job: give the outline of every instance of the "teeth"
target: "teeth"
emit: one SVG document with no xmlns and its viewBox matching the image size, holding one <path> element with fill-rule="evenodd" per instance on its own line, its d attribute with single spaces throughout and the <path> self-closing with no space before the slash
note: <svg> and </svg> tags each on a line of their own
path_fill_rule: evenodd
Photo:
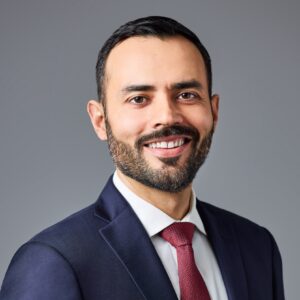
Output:
<svg viewBox="0 0 300 300">
<path fill-rule="evenodd" d="M 148 146 L 151 148 L 158 148 L 169 149 L 178 147 L 184 144 L 184 139 L 178 139 L 178 140 L 167 142 L 166 141 L 150 143 Z"/>
<path fill-rule="evenodd" d="M 168 146 L 167 144 L 168 148 L 174 148 L 175 147 L 175 143 L 173 142 L 168 142 Z"/>
</svg>

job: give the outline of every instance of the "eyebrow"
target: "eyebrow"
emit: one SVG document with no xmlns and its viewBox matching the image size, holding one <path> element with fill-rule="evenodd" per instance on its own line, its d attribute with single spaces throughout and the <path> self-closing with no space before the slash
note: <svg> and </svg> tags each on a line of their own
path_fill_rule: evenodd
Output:
<svg viewBox="0 0 300 300">
<path fill-rule="evenodd" d="M 172 84 L 171 87 L 172 90 L 178 90 L 190 88 L 195 88 L 200 90 L 204 88 L 203 87 L 201 83 L 199 81 L 195 80 L 188 80 L 190 81 L 185 81 Z"/>
<path fill-rule="evenodd" d="M 151 85 L 148 85 L 142 84 L 140 85 L 131 85 L 127 86 L 122 89 L 122 93 L 125 94 L 132 92 L 141 91 L 154 91 L 155 89 L 155 87 Z"/>
<path fill-rule="evenodd" d="M 199 81 L 195 80 L 191 80 L 187 81 L 184 81 L 175 83 L 171 85 L 171 90 L 180 90 L 190 88 L 195 88 L 200 90 L 204 88 L 203 87 L 201 83 Z M 143 84 L 137 85 L 133 84 L 135 85 L 129 85 L 125 87 L 122 89 L 122 93 L 125 94 L 132 92 L 141 92 L 154 91 L 156 90 L 155 86 L 151 85 Z"/>
</svg>

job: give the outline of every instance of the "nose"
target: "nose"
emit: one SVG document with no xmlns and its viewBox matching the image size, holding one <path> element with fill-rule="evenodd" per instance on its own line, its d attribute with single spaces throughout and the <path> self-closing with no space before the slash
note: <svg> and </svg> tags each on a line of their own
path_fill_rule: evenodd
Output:
<svg viewBox="0 0 300 300">
<path fill-rule="evenodd" d="M 152 116 L 153 127 L 156 128 L 165 126 L 169 126 L 182 123 L 183 121 L 183 117 L 179 107 L 178 108 L 178 104 L 176 104 L 175 100 L 170 97 L 166 96 L 163 96 L 156 100 L 155 110 Z"/>
</svg>

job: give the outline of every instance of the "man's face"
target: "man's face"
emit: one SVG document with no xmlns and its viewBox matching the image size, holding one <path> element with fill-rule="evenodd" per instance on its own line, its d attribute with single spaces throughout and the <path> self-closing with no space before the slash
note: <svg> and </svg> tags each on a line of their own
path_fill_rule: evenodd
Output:
<svg viewBox="0 0 300 300">
<path fill-rule="evenodd" d="M 207 156 L 217 118 L 218 106 L 218 97 L 214 95 L 210 101 L 204 62 L 199 50 L 189 41 L 181 37 L 176 37 L 161 39 L 154 37 L 133 37 L 124 41 L 112 49 L 107 60 L 105 74 L 105 114 L 103 129 L 99 136 L 108 140 L 109 149 L 116 166 L 122 173 L 139 182 L 151 187 L 170 192 L 177 192 L 189 185 Z"/>
</svg>

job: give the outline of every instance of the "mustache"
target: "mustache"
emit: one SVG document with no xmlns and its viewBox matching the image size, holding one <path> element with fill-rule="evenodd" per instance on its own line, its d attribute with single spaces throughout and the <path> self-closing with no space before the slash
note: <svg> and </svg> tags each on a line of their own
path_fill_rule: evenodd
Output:
<svg viewBox="0 0 300 300">
<path fill-rule="evenodd" d="M 200 139 L 200 135 L 197 129 L 193 127 L 186 126 L 180 125 L 173 125 L 171 126 L 165 127 L 161 129 L 140 137 L 136 140 L 135 145 L 136 148 L 139 149 L 146 143 L 151 140 L 159 138 L 168 137 L 174 135 L 184 135 L 190 137 L 194 142 L 195 143 Z"/>
</svg>

